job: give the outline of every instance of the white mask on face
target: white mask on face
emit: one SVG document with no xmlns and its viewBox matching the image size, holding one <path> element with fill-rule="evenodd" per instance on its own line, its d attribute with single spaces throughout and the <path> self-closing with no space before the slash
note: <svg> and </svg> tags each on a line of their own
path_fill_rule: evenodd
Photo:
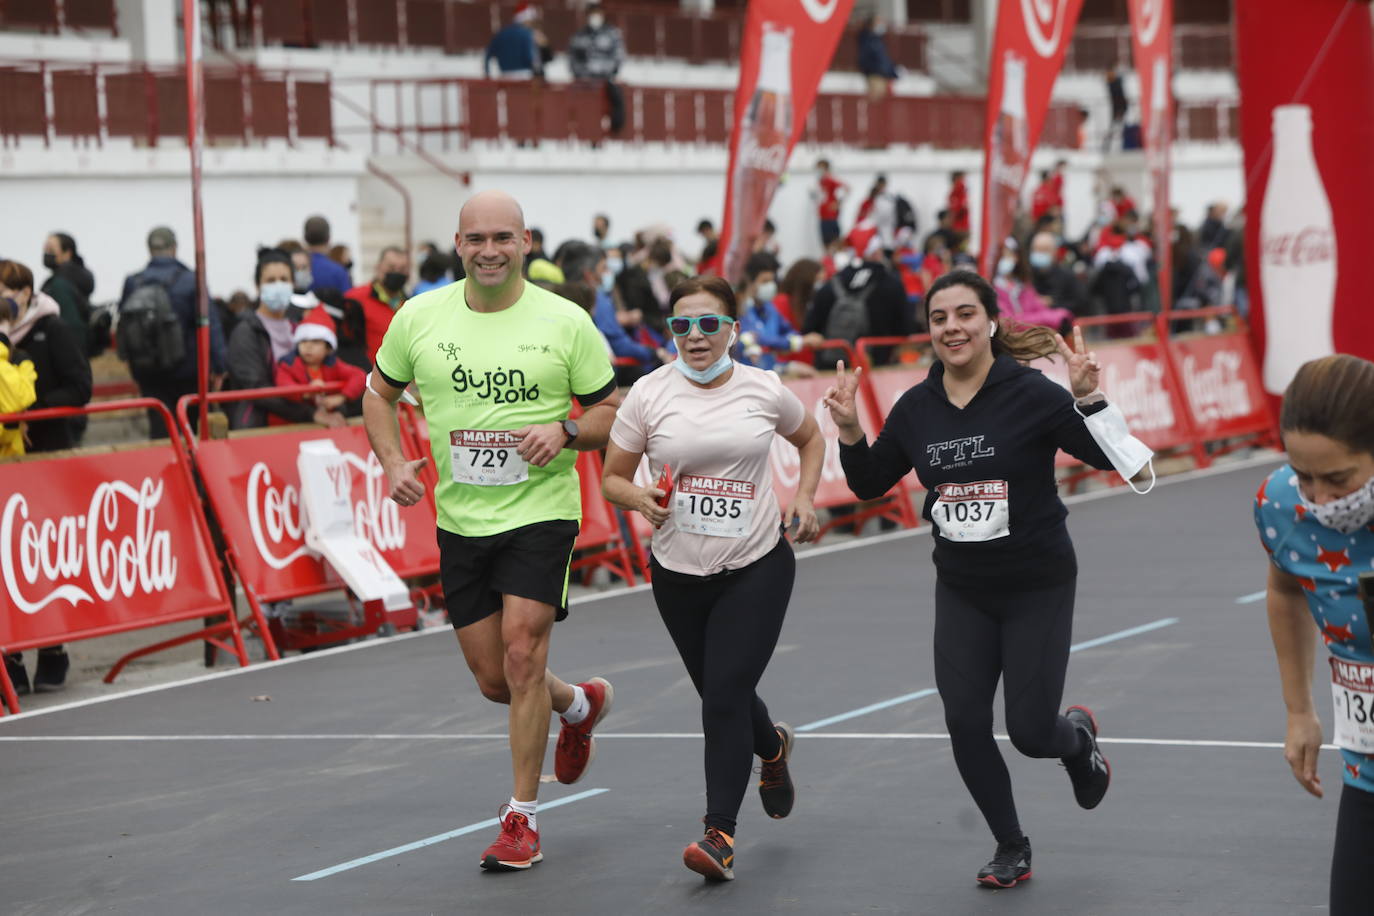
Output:
<svg viewBox="0 0 1374 916">
<path fill-rule="evenodd" d="M 1010 274 L 1014 268 L 1016 263 L 1015 259 L 1010 257 L 1001 257 L 997 263 L 996 268 L 998 276 L 1006 276 Z"/>
<path fill-rule="evenodd" d="M 1321 525 L 1347 535 L 1352 534 L 1374 522 L 1374 475 L 1363 486 L 1340 498 L 1324 504 L 1317 504 L 1309 500 L 1299 492 L 1300 498 L 1308 513 Z"/>
<path fill-rule="evenodd" d="M 734 345 L 736 338 L 733 328 L 729 340 L 723 354 L 707 368 L 699 370 L 687 365 L 685 358 L 681 352 L 673 364 L 684 376 L 693 381 L 703 385 L 708 384 L 730 369 L 732 362 L 730 352 Z"/>
<path fill-rule="evenodd" d="M 605 20 L 603 14 L 598 12 L 589 14 L 587 22 L 592 29 L 600 29 L 604 24 Z"/>
<path fill-rule="evenodd" d="M 777 294 L 778 290 L 777 283 L 771 281 L 766 283 L 760 284 L 757 288 L 757 301 L 762 302 L 771 302 Z"/>
<path fill-rule="evenodd" d="M 262 305 L 271 311 L 278 313 L 284 312 L 290 304 L 294 290 L 291 281 L 277 281 L 263 284 L 260 288 L 260 301 Z"/>
</svg>

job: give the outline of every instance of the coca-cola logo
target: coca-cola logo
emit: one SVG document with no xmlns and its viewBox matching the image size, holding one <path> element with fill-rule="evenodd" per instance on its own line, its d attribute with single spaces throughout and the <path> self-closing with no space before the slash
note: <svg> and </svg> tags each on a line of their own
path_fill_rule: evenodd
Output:
<svg viewBox="0 0 1374 916">
<path fill-rule="evenodd" d="M 818 397 L 812 408 L 812 415 L 818 424 L 825 443 L 825 449 L 821 475 L 821 482 L 845 481 L 845 477 L 840 458 L 840 446 L 837 429 L 823 400 Z M 799 484 L 801 467 L 799 450 L 781 436 L 774 436 L 771 448 L 770 459 L 775 485 L 789 492 Z"/>
<path fill-rule="evenodd" d="M 1125 376 L 1118 365 L 1108 365 L 1104 371 L 1102 388 L 1121 409 L 1133 431 L 1146 432 L 1170 429 L 1176 423 L 1170 399 L 1163 383 L 1165 370 L 1158 360 L 1140 359 L 1134 363 L 1134 374 Z"/>
<path fill-rule="evenodd" d="M 803 9 L 812 20 L 818 23 L 825 23 L 832 17 L 838 7 L 839 0 L 801 0 Z"/>
<path fill-rule="evenodd" d="M 1306 226 L 1296 232 L 1284 233 L 1265 232 L 1261 238 L 1262 256 L 1263 260 L 1273 266 L 1286 267 L 1296 267 L 1319 262 L 1333 261 L 1335 257 L 1335 234 L 1331 228 Z"/>
<path fill-rule="evenodd" d="M 752 134 L 745 134 L 740 152 L 740 158 L 745 168 L 750 168 L 776 175 L 780 175 L 785 166 L 787 158 L 787 149 L 785 141 L 764 146 L 758 144 Z"/>
<path fill-rule="evenodd" d="M 146 478 L 136 487 L 125 481 L 105 481 L 95 488 L 85 514 L 31 520 L 28 498 L 18 492 L 9 497 L 0 520 L 0 567 L 9 599 L 20 612 L 31 615 L 54 603 L 109 602 L 117 596 L 128 598 L 170 590 L 175 586 L 178 564 L 172 552 L 170 531 L 157 528 L 155 514 L 164 492 L 164 483 Z"/>
<path fill-rule="evenodd" d="M 1036 53 L 1045 58 L 1050 58 L 1059 50 L 1063 34 L 1066 17 L 1064 13 L 1068 0 L 1021 0 L 1020 4 L 1026 32 L 1029 40 Z"/>
<path fill-rule="evenodd" d="M 301 515 L 299 488 L 293 484 L 278 484 L 265 462 L 256 462 L 250 471 L 246 495 L 246 506 L 250 532 L 260 556 L 273 569 L 284 569 L 311 552 L 304 542 L 304 523 Z M 400 518 L 398 506 L 389 498 L 384 472 L 374 454 L 369 452 L 365 458 L 345 450 L 343 457 L 363 478 L 363 496 L 353 504 L 354 533 L 381 551 L 402 549 L 406 543 L 406 525 Z M 337 491 L 352 496 L 352 476 L 332 475 L 330 485 Z"/>
<path fill-rule="evenodd" d="M 1197 358 L 1190 354 L 1184 357 L 1182 366 L 1185 384 L 1193 411 L 1199 420 L 1206 421 L 1224 420 L 1248 415 L 1253 410 L 1249 387 L 1240 373 L 1242 362 L 1240 354 L 1229 350 L 1214 352 L 1210 367 L 1199 368 Z"/>
<path fill-rule="evenodd" d="M 1150 46 L 1158 35 L 1162 23 L 1164 11 L 1164 0 L 1137 0 L 1135 6 L 1136 18 L 1135 22 L 1137 40 L 1142 47 Z"/>
</svg>

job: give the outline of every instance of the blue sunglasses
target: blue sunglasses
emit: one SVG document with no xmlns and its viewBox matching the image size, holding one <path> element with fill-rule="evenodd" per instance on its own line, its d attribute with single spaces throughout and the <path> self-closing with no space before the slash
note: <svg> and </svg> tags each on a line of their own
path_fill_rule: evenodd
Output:
<svg viewBox="0 0 1374 916">
<path fill-rule="evenodd" d="M 724 315 L 704 315 L 697 317 L 674 316 L 668 320 L 668 326 L 674 336 L 683 337 L 689 335 L 694 325 L 705 335 L 714 335 L 722 329 L 723 323 L 734 324 L 734 319 Z"/>
</svg>

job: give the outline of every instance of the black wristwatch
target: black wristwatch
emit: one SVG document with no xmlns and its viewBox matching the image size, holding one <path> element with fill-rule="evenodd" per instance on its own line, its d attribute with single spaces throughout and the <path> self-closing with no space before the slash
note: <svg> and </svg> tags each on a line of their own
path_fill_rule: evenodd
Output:
<svg viewBox="0 0 1374 916">
<path fill-rule="evenodd" d="M 579 435 L 579 428 L 576 422 L 571 419 L 566 419 L 562 421 L 562 427 L 566 436 L 564 447 L 568 447 Z"/>
</svg>

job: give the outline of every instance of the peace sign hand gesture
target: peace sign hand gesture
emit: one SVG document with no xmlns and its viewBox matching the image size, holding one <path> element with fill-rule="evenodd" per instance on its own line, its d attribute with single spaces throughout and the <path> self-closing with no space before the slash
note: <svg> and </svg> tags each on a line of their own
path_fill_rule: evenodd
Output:
<svg viewBox="0 0 1374 916">
<path fill-rule="evenodd" d="M 1101 366 L 1094 351 L 1087 350 L 1080 327 L 1073 327 L 1074 347 L 1071 349 L 1060 334 L 1055 335 L 1059 354 L 1064 358 L 1068 368 L 1072 393 L 1076 399 L 1085 397 L 1098 389 Z"/>
<path fill-rule="evenodd" d="M 841 441 L 852 445 L 864 437 L 864 433 L 859 422 L 856 400 L 858 385 L 862 367 L 856 368 L 853 374 L 846 373 L 845 363 L 841 359 L 837 364 L 837 372 L 834 385 L 827 390 L 824 397 L 824 402 L 829 409 L 832 420 L 839 430 Z"/>
</svg>

